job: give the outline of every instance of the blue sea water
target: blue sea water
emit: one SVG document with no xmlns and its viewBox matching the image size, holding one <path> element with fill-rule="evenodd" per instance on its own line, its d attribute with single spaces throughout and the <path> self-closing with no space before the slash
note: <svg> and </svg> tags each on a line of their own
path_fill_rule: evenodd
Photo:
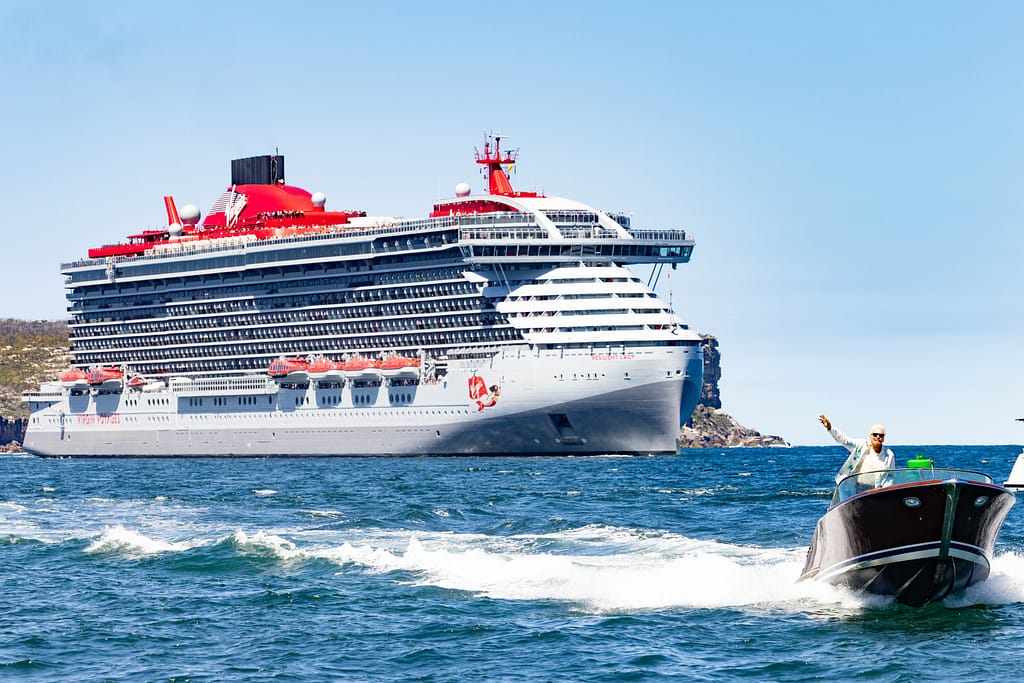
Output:
<svg viewBox="0 0 1024 683">
<path fill-rule="evenodd" d="M 43 460 L 24 455 L 0 456 L 0 679 L 41 681 L 761 681 L 861 680 L 900 681 L 979 680 L 982 660 L 989 679 L 1013 679 L 1024 638 L 1024 504 L 1013 508 L 1001 533 L 990 579 L 940 604 L 916 610 L 838 588 L 796 581 L 816 521 L 828 504 L 833 474 L 847 452 L 831 448 L 685 450 L 675 457 Z M 920 453 L 943 465 L 984 471 L 1003 481 L 1021 447 L 895 447 L 899 462 Z"/>
</svg>

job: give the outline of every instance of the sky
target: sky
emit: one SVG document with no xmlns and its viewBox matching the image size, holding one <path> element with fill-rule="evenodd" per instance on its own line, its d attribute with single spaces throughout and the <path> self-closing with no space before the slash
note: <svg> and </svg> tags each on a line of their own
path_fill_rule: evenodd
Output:
<svg viewBox="0 0 1024 683">
<path fill-rule="evenodd" d="M 0 4 L 1 128 L 5 160 L 0 166 L 0 228 L 7 258 L 0 272 L 0 317 L 53 320 L 67 318 L 60 265 L 134 232 L 164 225 L 163 195 L 207 209 L 229 183 L 230 159 L 280 151 L 289 183 L 327 194 L 327 209 L 362 209 L 372 215 L 423 216 L 461 180 L 483 190 L 472 154 L 489 130 L 508 136 L 503 146 L 520 148 L 513 185 L 631 214 L 634 228 L 686 228 L 697 240 L 692 261 L 662 275 L 656 289 L 694 329 L 717 337 L 722 355 L 722 409 L 747 426 L 803 446 L 832 443 L 816 417 L 824 412 L 847 434 L 866 437 L 872 423 L 882 422 L 899 458 L 901 444 L 1024 444 L 1024 310 L 1022 303 L 1024 181 L 1024 4 L 1013 2 L 512 2 L 183 2 L 169 3 L 7 1 Z"/>
</svg>

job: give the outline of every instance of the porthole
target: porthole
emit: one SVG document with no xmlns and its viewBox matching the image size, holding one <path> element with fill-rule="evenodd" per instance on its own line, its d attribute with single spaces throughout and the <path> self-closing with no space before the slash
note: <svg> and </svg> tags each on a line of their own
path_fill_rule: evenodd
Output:
<svg viewBox="0 0 1024 683">
<path fill-rule="evenodd" d="M 912 496 L 908 496 L 903 499 L 904 504 L 909 508 L 919 508 L 921 505 L 921 501 L 919 498 Z"/>
<path fill-rule="evenodd" d="M 974 503 L 974 507 L 979 508 L 984 507 L 989 501 L 989 497 L 984 495 L 977 497 Z"/>
</svg>

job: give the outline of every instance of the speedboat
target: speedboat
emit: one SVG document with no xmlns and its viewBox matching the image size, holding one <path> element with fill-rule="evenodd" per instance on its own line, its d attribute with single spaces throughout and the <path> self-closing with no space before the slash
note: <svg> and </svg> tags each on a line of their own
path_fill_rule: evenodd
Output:
<svg viewBox="0 0 1024 683">
<path fill-rule="evenodd" d="M 800 580 L 815 580 L 894 598 L 898 603 L 922 607 L 988 578 L 997 534 L 1016 499 L 1013 493 L 984 474 L 966 470 L 917 466 L 902 469 L 852 474 L 838 482 L 827 512 L 817 523 Z"/>
</svg>

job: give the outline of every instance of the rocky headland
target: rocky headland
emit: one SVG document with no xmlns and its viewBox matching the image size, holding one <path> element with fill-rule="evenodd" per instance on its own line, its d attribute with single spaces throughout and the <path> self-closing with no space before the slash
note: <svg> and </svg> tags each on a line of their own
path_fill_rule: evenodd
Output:
<svg viewBox="0 0 1024 683">
<path fill-rule="evenodd" d="M 785 446 L 790 445 L 780 436 L 763 434 L 751 428 L 745 427 L 728 414 L 722 411 L 722 403 L 719 388 L 719 384 L 722 374 L 721 356 L 716 337 L 709 335 L 702 335 L 702 346 L 704 354 L 704 370 L 703 387 L 698 405 L 690 419 L 680 430 L 680 446 L 684 448 L 727 447 L 737 446 L 754 447 Z"/>
<path fill-rule="evenodd" d="M 27 426 L 28 410 L 19 398 L 23 391 L 38 388 L 41 381 L 55 379 L 68 367 L 70 362 L 68 328 L 66 322 L 32 321 L 0 319 L 0 451 L 15 451 L 19 449 Z M 766 435 L 741 425 L 729 415 L 723 412 L 718 383 L 721 377 L 721 360 L 716 337 L 704 334 L 702 344 L 704 352 L 704 382 L 699 404 L 690 420 L 680 429 L 680 445 L 685 448 L 787 445 L 780 436 Z"/>
</svg>

